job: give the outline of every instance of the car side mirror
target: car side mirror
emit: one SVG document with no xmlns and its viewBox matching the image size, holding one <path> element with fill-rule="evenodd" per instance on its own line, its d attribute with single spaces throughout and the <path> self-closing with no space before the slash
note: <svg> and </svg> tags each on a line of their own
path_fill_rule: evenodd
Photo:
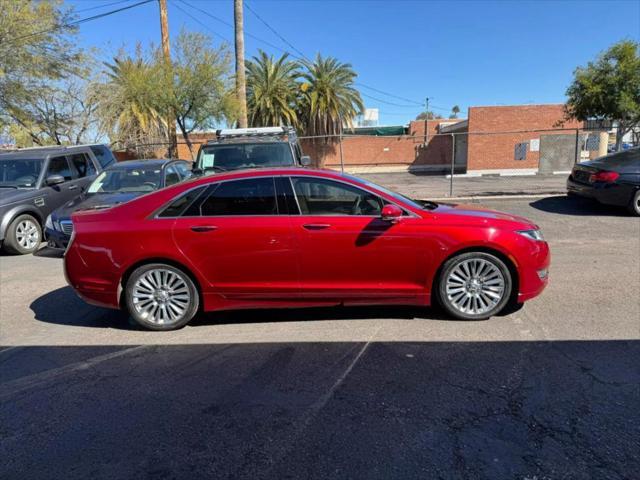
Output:
<svg viewBox="0 0 640 480">
<path fill-rule="evenodd" d="M 383 207 L 381 214 L 381 220 L 386 221 L 393 223 L 397 223 L 401 218 L 404 212 L 397 206 L 392 204 L 388 204 Z"/>
<path fill-rule="evenodd" d="M 310 156 L 305 155 L 300 158 L 301 165 L 304 167 L 307 167 L 312 165 L 312 161 Z"/>
<path fill-rule="evenodd" d="M 57 185 L 65 182 L 65 178 L 64 177 L 60 175 L 55 174 L 53 175 L 49 175 L 46 179 L 46 185 L 51 186 Z"/>
<path fill-rule="evenodd" d="M 195 167 L 196 168 L 192 168 L 191 173 L 194 176 L 201 176 L 204 172 L 201 168 Z"/>
</svg>

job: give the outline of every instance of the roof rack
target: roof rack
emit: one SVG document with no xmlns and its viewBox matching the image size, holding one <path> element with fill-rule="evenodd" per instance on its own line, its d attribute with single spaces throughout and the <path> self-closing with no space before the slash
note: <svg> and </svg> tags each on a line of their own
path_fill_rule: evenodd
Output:
<svg viewBox="0 0 640 480">
<path fill-rule="evenodd" d="M 223 129 L 216 130 L 216 136 L 219 138 L 239 137 L 272 135 L 288 135 L 295 134 L 293 127 L 260 127 L 256 128 Z"/>
</svg>

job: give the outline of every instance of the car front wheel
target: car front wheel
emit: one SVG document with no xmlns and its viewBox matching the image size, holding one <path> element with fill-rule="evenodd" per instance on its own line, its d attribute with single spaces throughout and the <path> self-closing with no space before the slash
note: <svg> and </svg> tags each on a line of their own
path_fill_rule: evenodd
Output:
<svg viewBox="0 0 640 480">
<path fill-rule="evenodd" d="M 630 213 L 636 216 L 640 216 L 640 190 L 637 190 L 633 196 L 632 196 L 628 209 Z"/>
<path fill-rule="evenodd" d="M 198 292 L 192 279 L 183 271 L 170 265 L 159 263 L 154 263 L 141 266 L 135 270 L 127 280 L 125 290 L 127 308 L 132 319 L 139 325 L 147 329 L 156 330 L 171 330 L 183 327 L 191 320 L 198 310 L 199 302 Z"/>
<path fill-rule="evenodd" d="M 469 252 L 452 258 L 445 263 L 440 277 L 438 293 L 440 302 L 443 308 L 454 317 L 465 320 L 480 320 L 488 318 L 500 312 L 506 305 L 510 299 L 512 288 L 512 280 L 510 272 L 504 262 L 494 255 L 482 252 Z"/>
<path fill-rule="evenodd" d="M 38 248 L 42 240 L 42 229 L 37 219 L 28 214 L 23 214 L 15 218 L 8 227 L 4 244 L 4 248 L 8 253 L 17 254 L 27 254 L 35 252 Z"/>
</svg>

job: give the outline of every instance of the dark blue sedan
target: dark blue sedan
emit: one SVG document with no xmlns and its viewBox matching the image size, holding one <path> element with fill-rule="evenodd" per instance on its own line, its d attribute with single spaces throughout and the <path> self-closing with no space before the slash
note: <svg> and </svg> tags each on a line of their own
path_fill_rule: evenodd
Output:
<svg viewBox="0 0 640 480">
<path fill-rule="evenodd" d="M 588 162 L 580 163 L 575 165 L 567 181 L 567 193 L 594 199 L 603 204 L 616 206 L 627 207 L 631 214 L 640 216 L 640 148 L 634 148 L 607 155 Z"/>
<path fill-rule="evenodd" d="M 170 185 L 183 181 L 192 175 L 187 161 L 161 159 L 159 160 L 140 160 L 123 162 L 111 166 L 101 173 L 90 185 L 85 192 L 51 213 L 45 222 L 45 231 L 48 247 L 58 249 L 62 251 L 66 249 L 73 230 L 71 215 L 74 211 L 81 210 L 107 208 Z"/>
</svg>

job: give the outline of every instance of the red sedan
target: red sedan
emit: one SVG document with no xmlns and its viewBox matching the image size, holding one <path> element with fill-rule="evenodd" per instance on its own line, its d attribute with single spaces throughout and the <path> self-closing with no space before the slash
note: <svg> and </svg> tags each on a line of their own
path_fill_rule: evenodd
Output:
<svg viewBox="0 0 640 480">
<path fill-rule="evenodd" d="M 74 234 L 64 259 L 67 282 L 89 303 L 112 308 L 125 307 L 136 322 L 149 329 L 168 330 L 185 326 L 198 311 L 246 308 L 330 306 L 335 305 L 430 305 L 437 300 L 450 315 L 462 319 L 485 319 L 503 310 L 509 304 L 521 303 L 540 294 L 547 282 L 550 251 L 537 226 L 523 218 L 483 209 L 412 200 L 361 179 L 328 171 L 297 169 L 264 169 L 220 174 L 185 182 L 104 210 L 76 212 L 72 217 Z"/>
</svg>

